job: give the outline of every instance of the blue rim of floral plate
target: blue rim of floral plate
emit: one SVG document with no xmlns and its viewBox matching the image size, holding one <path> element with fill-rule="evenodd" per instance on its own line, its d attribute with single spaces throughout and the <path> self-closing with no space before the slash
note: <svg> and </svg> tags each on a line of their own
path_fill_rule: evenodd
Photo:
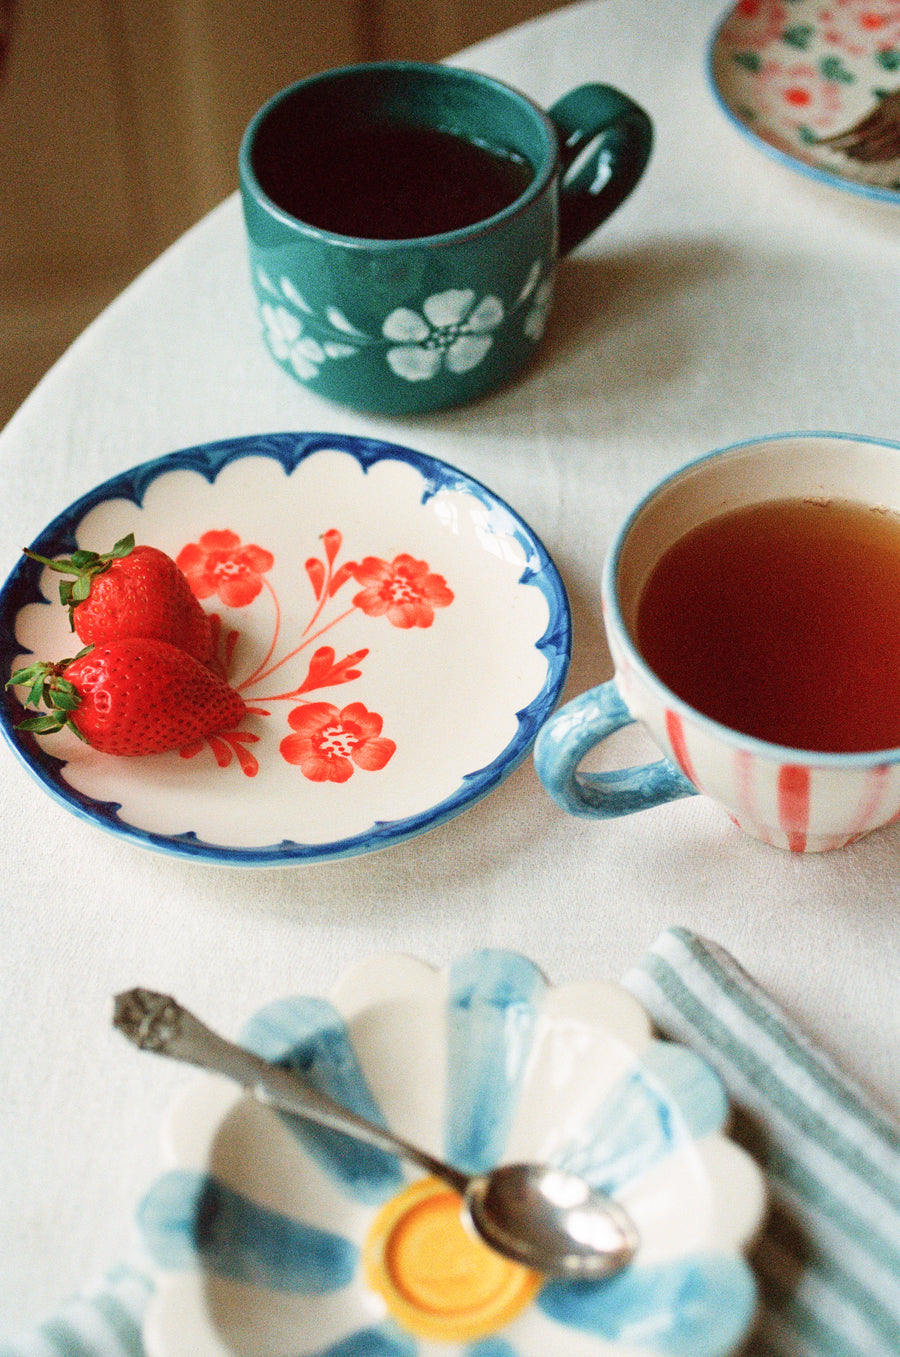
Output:
<svg viewBox="0 0 900 1357">
<path fill-rule="evenodd" d="M 376 822 L 365 832 L 328 842 L 311 844 L 288 840 L 259 847 L 230 847 L 204 841 L 193 830 L 170 836 L 132 826 L 119 817 L 120 804 L 97 800 L 68 785 L 61 776 L 65 761 L 49 753 L 35 738 L 15 731 L 23 709 L 10 691 L 0 705 L 0 732 L 20 762 L 52 798 L 83 820 L 152 851 L 197 861 L 234 866 L 284 866 L 349 857 L 396 844 L 454 818 L 497 787 L 524 760 L 543 722 L 556 704 L 570 666 L 572 633 L 571 614 L 565 587 L 543 543 L 507 503 L 474 478 L 445 462 L 404 446 L 369 438 L 312 431 L 242 436 L 194 446 L 153 459 L 112 477 L 80 497 L 48 524 L 29 547 L 47 558 L 69 553 L 77 547 L 75 531 L 86 514 L 108 499 L 125 499 L 141 507 L 148 489 L 159 476 L 182 469 L 198 472 L 211 484 L 230 463 L 249 456 L 273 458 L 289 475 L 306 459 L 318 451 L 346 452 L 355 457 L 365 472 L 382 460 L 400 460 L 415 469 L 423 479 L 422 503 L 442 490 L 472 495 L 490 512 L 490 525 L 517 541 L 527 561 L 519 581 L 539 588 L 550 611 L 547 627 L 536 647 L 547 661 L 548 673 L 540 691 L 528 705 L 516 713 L 518 730 L 504 750 L 486 766 L 466 774 L 459 789 L 427 810 L 405 818 Z M 0 590 L 0 681 L 6 683 L 23 648 L 15 633 L 16 615 L 28 604 L 47 602 L 39 586 L 42 567 L 23 555 Z"/>
<path fill-rule="evenodd" d="M 774 143 L 755 129 L 728 100 L 722 87 L 716 67 L 720 49 L 722 32 L 737 7 L 736 3 L 730 3 L 715 24 L 707 45 L 706 70 L 709 87 L 717 105 L 731 125 L 750 143 L 780 165 L 811 180 L 849 193 L 857 197 L 897 205 L 900 201 L 900 190 L 863 181 L 806 160 Z"/>
</svg>

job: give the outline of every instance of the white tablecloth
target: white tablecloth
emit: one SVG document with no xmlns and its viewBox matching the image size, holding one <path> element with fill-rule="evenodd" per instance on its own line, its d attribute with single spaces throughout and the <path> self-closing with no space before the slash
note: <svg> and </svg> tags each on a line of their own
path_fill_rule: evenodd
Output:
<svg viewBox="0 0 900 1357">
<path fill-rule="evenodd" d="M 0 435 L 0 571 L 13 568 L 19 548 L 76 497 L 118 470 L 178 448 L 243 433 L 300 429 L 372 434 L 442 457 L 476 476 L 509 502 L 542 537 L 570 589 L 576 630 L 568 697 L 612 672 L 601 629 L 598 574 L 612 532 L 634 499 L 661 475 L 701 452 L 758 434 L 816 428 L 900 438 L 897 311 L 900 213 L 814 183 L 771 162 L 724 121 L 705 82 L 705 53 L 718 2 L 588 0 L 481 45 L 459 60 L 516 84 L 545 104 L 587 79 L 615 83 L 642 103 L 656 123 L 656 149 L 644 182 L 608 225 L 561 268 L 557 309 L 540 362 L 514 387 L 472 408 L 416 420 L 370 419 L 326 404 L 281 373 L 261 346 L 250 292 L 238 200 L 229 198 L 142 275 L 69 350 Z M 349 961 L 370 950 L 403 949 L 439 963 L 480 944 L 516 948 L 537 959 L 552 980 L 623 974 L 667 925 L 682 924 L 720 942 L 894 1115 L 900 1115 L 900 914 L 897 891 L 900 825 L 835 854 L 798 859 L 754 843 L 700 797 L 609 824 L 573 820 L 548 801 L 528 759 L 496 792 L 462 816 L 412 842 L 367 857 L 285 870 L 219 869 L 155 855 L 83 825 L 43 794 L 3 748 L 0 823 L 4 891 L 0 973 L 0 1336 L 43 1318 L 66 1296 L 133 1250 L 133 1207 L 155 1172 L 160 1113 L 191 1073 L 137 1054 L 109 1028 L 109 996 L 138 983 L 170 991 L 228 1033 L 262 1003 L 291 992 L 323 993 Z"/>
</svg>

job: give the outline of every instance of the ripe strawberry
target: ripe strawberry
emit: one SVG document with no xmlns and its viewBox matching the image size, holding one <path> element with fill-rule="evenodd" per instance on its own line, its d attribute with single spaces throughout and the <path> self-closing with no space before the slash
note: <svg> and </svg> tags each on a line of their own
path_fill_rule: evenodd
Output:
<svg viewBox="0 0 900 1357">
<path fill-rule="evenodd" d="M 17 727 L 42 735 L 69 726 L 94 749 L 114 755 L 143 755 L 183 748 L 209 734 L 235 729 L 247 709 L 240 695 L 202 663 L 167 641 L 128 638 L 83 650 L 77 657 L 54 664 L 37 662 L 14 673 L 6 686 L 30 685 L 25 705 L 49 707 L 49 714 L 26 719 Z"/>
<path fill-rule="evenodd" d="M 69 610 L 71 626 L 84 644 L 98 644 L 130 637 L 137 637 L 167 641 L 206 663 L 213 657 L 214 643 L 210 621 L 188 584 L 185 575 L 167 554 L 151 546 L 136 546 L 131 533 L 106 553 L 78 550 L 71 557 L 51 560 L 28 551 L 24 554 L 58 572 L 76 576 L 60 583 L 60 599 Z"/>
</svg>

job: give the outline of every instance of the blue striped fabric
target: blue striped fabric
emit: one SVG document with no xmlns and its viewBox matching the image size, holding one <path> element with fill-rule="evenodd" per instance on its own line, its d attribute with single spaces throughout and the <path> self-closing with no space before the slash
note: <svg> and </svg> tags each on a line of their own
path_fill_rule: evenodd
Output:
<svg viewBox="0 0 900 1357">
<path fill-rule="evenodd" d="M 900 1357 L 900 1131 L 789 1019 L 727 952 L 685 929 L 669 929 L 623 981 L 653 1017 L 662 1034 L 689 1045 L 718 1070 L 729 1092 L 735 1113 L 732 1134 L 764 1166 L 772 1205 L 752 1259 L 760 1281 L 762 1298 L 758 1322 L 745 1349 L 746 1357 Z M 140 1271 L 121 1266 L 92 1292 L 69 1302 L 36 1332 L 0 1345 L 0 1357 L 143 1357 L 139 1326 L 152 1284 Z"/>
<path fill-rule="evenodd" d="M 149 1277 L 136 1268 L 123 1265 L 111 1271 L 96 1287 L 65 1303 L 54 1317 L 44 1323 L 34 1332 L 0 1344 L 0 1357 L 143 1357 L 141 1330 L 143 1314 L 153 1288 Z"/>
<path fill-rule="evenodd" d="M 761 1316 L 747 1349 L 748 1357 L 900 1357 L 900 1130 L 796 1027 L 726 951 L 684 929 L 674 928 L 666 931 L 624 981 L 666 1035 L 689 1045 L 717 1069 L 729 1090 L 735 1114 L 732 1132 L 766 1169 L 770 1194 L 770 1212 L 753 1257 L 762 1292 Z"/>
</svg>

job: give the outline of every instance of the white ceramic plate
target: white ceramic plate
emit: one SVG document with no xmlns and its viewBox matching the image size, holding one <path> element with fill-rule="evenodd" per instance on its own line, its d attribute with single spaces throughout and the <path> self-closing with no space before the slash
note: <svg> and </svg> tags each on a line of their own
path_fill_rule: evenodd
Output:
<svg viewBox="0 0 900 1357">
<path fill-rule="evenodd" d="M 782 163 L 811 177 L 866 197 L 900 203 L 900 158 L 860 160 L 860 152 L 827 144 L 829 138 L 843 134 L 871 113 L 884 119 L 898 100 L 883 105 L 884 97 L 900 92 L 900 3 L 896 0 L 741 0 L 730 8 L 714 32 L 709 53 L 710 81 L 722 109 L 741 133 Z"/>
<path fill-rule="evenodd" d="M 154 850 L 225 864 L 278 865 L 348 856 L 392 844 L 449 819 L 492 789 L 521 761 L 558 696 L 570 661 L 571 625 L 565 590 L 543 546 L 525 524 L 485 487 L 443 462 L 388 443 L 328 434 L 280 434 L 234 439 L 177 452 L 119 475 L 77 501 L 42 532 L 32 548 L 46 558 L 69 553 L 77 546 L 102 552 L 128 533 L 177 557 L 190 545 L 189 575 L 207 610 L 221 618 L 220 641 L 230 681 L 258 713 L 244 718 L 240 731 L 209 739 L 198 752 L 125 759 L 98 754 L 66 731 L 39 741 L 14 729 L 23 712 L 11 690 L 0 712 L 2 731 L 16 755 L 52 796 L 90 822 Z M 58 576 L 23 557 L 0 593 L 0 669 L 4 680 L 30 657 L 57 660 L 78 650 L 58 595 Z"/>
<path fill-rule="evenodd" d="M 265 1057 L 289 1064 L 334 1097 L 471 1173 L 504 1161 L 544 1161 L 573 1169 L 623 1202 L 642 1238 L 635 1260 L 621 1273 L 597 1283 L 536 1282 L 512 1301 L 503 1272 L 495 1277 L 487 1260 L 474 1268 L 450 1216 L 412 1242 L 429 1183 L 384 1153 L 267 1109 L 212 1075 L 190 1084 L 163 1124 L 166 1167 L 139 1207 L 139 1227 L 155 1269 L 156 1290 L 144 1323 L 146 1357 L 548 1357 L 674 1357 L 722 1357 L 742 1341 L 756 1310 L 756 1286 L 744 1253 L 764 1213 L 763 1178 L 754 1161 L 724 1134 L 728 1104 L 720 1081 L 707 1064 L 682 1045 L 655 1039 L 642 1006 L 621 986 L 598 982 L 551 987 L 534 964 L 512 952 L 485 950 L 464 956 L 443 971 L 397 954 L 372 956 L 343 976 L 328 998 L 298 997 L 274 1003 L 252 1017 L 240 1039 Z M 391 1279 L 407 1285 L 399 1301 Z M 379 1223 L 394 1222 L 386 1242 Z"/>
</svg>

